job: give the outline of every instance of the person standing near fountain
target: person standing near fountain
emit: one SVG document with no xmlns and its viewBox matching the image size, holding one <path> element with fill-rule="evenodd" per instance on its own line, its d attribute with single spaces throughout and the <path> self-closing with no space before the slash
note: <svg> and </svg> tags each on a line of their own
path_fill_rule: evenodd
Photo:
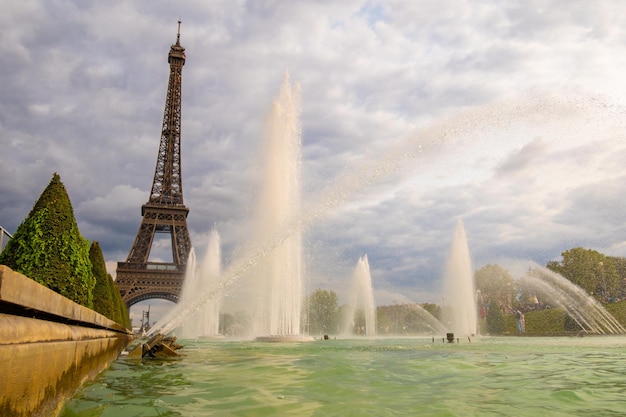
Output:
<svg viewBox="0 0 626 417">
<path fill-rule="evenodd" d="M 516 318 L 516 322 L 518 330 L 521 334 L 525 333 L 525 318 L 523 313 L 522 311 L 518 309 L 515 314 Z"/>
</svg>

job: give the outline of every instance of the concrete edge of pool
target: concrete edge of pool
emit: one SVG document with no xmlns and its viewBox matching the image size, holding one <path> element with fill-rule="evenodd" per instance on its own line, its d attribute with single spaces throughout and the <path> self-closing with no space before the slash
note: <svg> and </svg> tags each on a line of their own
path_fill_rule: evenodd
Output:
<svg viewBox="0 0 626 417">
<path fill-rule="evenodd" d="M 83 383 L 93 378 L 117 358 L 132 339 L 132 333 L 113 321 L 56 293 L 31 279 L 0 264 L 0 376 L 0 415 L 23 416 L 49 416 L 58 414 L 65 399 L 73 395 Z"/>
</svg>

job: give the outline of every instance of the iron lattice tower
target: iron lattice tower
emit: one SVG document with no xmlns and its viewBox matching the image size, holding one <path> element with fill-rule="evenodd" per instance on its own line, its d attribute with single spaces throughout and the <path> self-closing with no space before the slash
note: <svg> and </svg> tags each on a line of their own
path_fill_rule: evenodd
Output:
<svg viewBox="0 0 626 417">
<path fill-rule="evenodd" d="M 129 307 L 138 302 L 152 298 L 160 298 L 178 302 L 184 279 L 187 260 L 191 247 L 191 243 L 186 220 L 189 210 L 183 203 L 181 164 L 181 125 L 182 69 L 186 61 L 185 48 L 180 45 L 180 20 L 179 23 L 176 43 L 170 47 L 168 58 L 170 69 L 161 136 L 155 172 L 149 201 L 142 206 L 142 221 L 128 256 L 125 262 L 118 262 L 116 282 L 124 302 Z M 148 261 L 154 238 L 156 233 L 167 233 L 171 236 L 172 263 L 152 262 Z"/>
</svg>

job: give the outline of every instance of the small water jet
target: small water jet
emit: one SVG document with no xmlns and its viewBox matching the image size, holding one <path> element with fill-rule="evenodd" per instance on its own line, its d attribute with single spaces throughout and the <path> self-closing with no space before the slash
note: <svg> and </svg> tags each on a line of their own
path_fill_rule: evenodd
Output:
<svg viewBox="0 0 626 417">
<path fill-rule="evenodd" d="M 218 232 L 213 230 L 210 234 L 206 255 L 198 267 L 194 248 L 191 249 L 187 265 L 185 280 L 181 296 L 180 303 L 188 303 L 195 298 L 195 296 L 206 288 L 216 284 L 219 280 L 221 272 L 221 240 Z M 192 313 L 181 327 L 180 334 L 182 338 L 217 337 L 219 334 L 219 319 L 220 297 L 216 296 L 209 300 Z"/>
<path fill-rule="evenodd" d="M 581 288 L 564 277 L 546 268 L 538 266 L 532 269 L 522 278 L 524 286 L 533 289 L 542 299 L 563 309 L 578 325 L 583 332 L 595 334 L 626 334 L 626 330 L 596 299 Z"/>
<path fill-rule="evenodd" d="M 359 259 L 352 275 L 351 296 L 346 310 L 344 328 L 344 333 L 349 335 L 356 334 L 368 336 L 376 336 L 376 304 L 375 306 L 369 262 L 366 254 Z M 356 318 L 362 314 L 363 318 L 362 322 Z"/>
<path fill-rule="evenodd" d="M 444 300 L 443 311 L 444 323 L 451 333 L 463 336 L 470 336 L 477 333 L 477 309 L 475 297 L 475 287 L 470 255 L 466 234 L 462 221 L 458 220 L 444 277 Z"/>
</svg>

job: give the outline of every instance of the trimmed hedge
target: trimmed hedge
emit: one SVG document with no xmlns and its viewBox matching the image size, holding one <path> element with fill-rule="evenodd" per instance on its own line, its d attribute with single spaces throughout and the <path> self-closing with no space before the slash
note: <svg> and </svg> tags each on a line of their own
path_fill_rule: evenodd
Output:
<svg viewBox="0 0 626 417">
<path fill-rule="evenodd" d="M 110 274 L 107 273 L 103 254 L 98 242 L 92 242 L 89 255 L 92 265 L 92 269 L 96 282 L 93 292 L 94 306 L 95 311 L 124 326 L 130 329 L 130 322 L 127 309 L 121 298 L 119 291 Z"/>
<path fill-rule="evenodd" d="M 525 335 L 530 336 L 570 336 L 577 335 L 581 330 L 574 320 L 570 318 L 564 310 L 556 308 L 534 311 L 525 313 Z M 622 301 L 603 305 L 606 309 L 618 322 L 624 326 L 626 322 L 626 301 Z M 495 332 L 490 334 L 519 335 L 516 324 L 515 315 L 508 314 L 504 316 L 505 327 L 502 333 Z"/>
<path fill-rule="evenodd" d="M 80 235 L 69 197 L 59 175 L 55 173 L 50 182 L 37 201 L 26 219 L 18 226 L 17 230 L 0 255 L 0 263 L 8 266 L 12 269 L 33 279 L 41 284 L 86 307 L 93 308 L 93 289 L 95 285 L 95 279 L 92 272 L 92 265 L 89 259 L 89 242 Z"/>
</svg>

